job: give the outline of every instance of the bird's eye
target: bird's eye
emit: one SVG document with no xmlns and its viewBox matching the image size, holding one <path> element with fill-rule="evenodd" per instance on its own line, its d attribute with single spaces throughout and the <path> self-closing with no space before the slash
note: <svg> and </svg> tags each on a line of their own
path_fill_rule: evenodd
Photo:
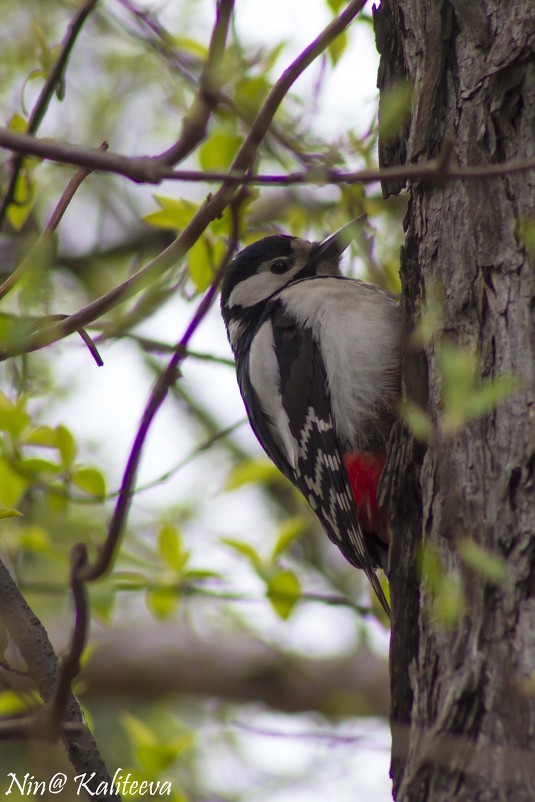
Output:
<svg viewBox="0 0 535 802">
<path fill-rule="evenodd" d="M 292 266 L 290 261 L 278 260 L 271 265 L 270 269 L 272 273 L 277 274 L 282 274 L 288 271 Z"/>
</svg>

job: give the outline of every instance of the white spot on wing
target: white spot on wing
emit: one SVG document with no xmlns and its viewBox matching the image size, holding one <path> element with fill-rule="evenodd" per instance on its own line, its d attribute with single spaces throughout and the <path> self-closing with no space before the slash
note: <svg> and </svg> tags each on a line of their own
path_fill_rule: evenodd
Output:
<svg viewBox="0 0 535 802">
<path fill-rule="evenodd" d="M 244 329 L 244 324 L 237 320 L 230 320 L 228 324 L 228 328 L 229 340 L 234 351 L 238 344 Z"/>
<path fill-rule="evenodd" d="M 271 322 L 267 320 L 259 329 L 252 341 L 249 354 L 249 378 L 263 410 L 269 419 L 267 423 L 274 437 L 278 443 L 291 467 L 295 470 L 297 466 L 298 454 L 297 443 L 291 433 L 288 418 L 283 406 L 280 390 L 280 374 L 276 355 Z"/>
</svg>

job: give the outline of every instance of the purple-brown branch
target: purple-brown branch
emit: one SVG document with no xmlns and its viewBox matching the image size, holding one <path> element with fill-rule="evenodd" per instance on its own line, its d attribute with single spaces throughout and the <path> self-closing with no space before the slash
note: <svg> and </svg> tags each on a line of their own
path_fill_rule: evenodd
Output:
<svg viewBox="0 0 535 802">
<path fill-rule="evenodd" d="M 502 176 L 535 170 L 535 158 L 512 162 L 461 167 L 444 167 L 441 158 L 417 164 L 410 164 L 377 169 L 367 169 L 348 171 L 319 167 L 315 163 L 309 170 L 292 172 L 285 174 L 246 174 L 235 169 L 227 171 L 173 170 L 161 161 L 160 157 L 148 156 L 129 157 L 111 152 L 103 153 L 97 150 L 33 137 L 16 133 L 0 126 L 0 147 L 27 155 L 31 155 L 68 165 L 120 175 L 137 183 L 159 184 L 165 180 L 172 180 L 191 183 L 222 183 L 239 185 L 261 185 L 274 186 L 376 183 L 389 180 L 419 180 L 476 179 Z"/>
<path fill-rule="evenodd" d="M 93 168 L 79 168 L 70 179 L 41 235 L 15 270 L 4 280 L 0 286 L 0 301 L 13 288 L 22 277 L 35 257 L 46 241 L 57 228 L 76 192 L 86 177 L 91 174 Z M 108 146 L 107 142 L 103 142 L 99 148 L 99 152 L 103 152 L 107 150 Z M 85 334 L 84 341 L 89 336 Z"/>
<path fill-rule="evenodd" d="M 123 531 L 130 506 L 141 456 L 149 429 L 178 374 L 178 367 L 187 355 L 187 348 L 192 336 L 209 310 L 215 298 L 220 280 L 236 249 L 239 239 L 239 201 L 243 199 L 237 199 L 232 207 L 233 230 L 225 255 L 210 287 L 201 300 L 195 313 L 184 334 L 176 346 L 175 351 L 164 371 L 159 375 L 149 397 L 127 462 L 113 515 L 108 530 L 108 534 L 95 563 L 87 569 L 84 575 L 84 581 L 94 581 L 109 570 Z"/>
<path fill-rule="evenodd" d="M 87 548 L 82 542 L 73 547 L 71 555 L 71 588 L 75 612 L 75 623 L 68 651 L 61 662 L 57 684 L 49 708 L 49 719 L 52 731 L 60 732 L 65 712 L 71 692 L 71 685 L 81 670 L 81 659 L 88 635 L 89 619 L 89 610 L 86 587 L 82 577 L 83 571 L 87 564 Z"/>
<path fill-rule="evenodd" d="M 77 38 L 84 24 L 99 0 L 86 0 L 69 25 L 60 53 L 44 85 L 28 120 L 27 132 L 31 135 L 37 131 L 48 108 L 54 92 L 58 92 L 64 80 L 65 70 Z M 7 209 L 13 200 L 17 182 L 23 160 L 21 152 L 11 161 L 10 179 L 8 187 L 0 205 L 0 227 L 4 220 Z M 84 165 L 92 169 L 91 165 Z"/>
<path fill-rule="evenodd" d="M 219 84 L 217 72 L 222 60 L 226 45 L 227 36 L 234 7 L 234 0 L 218 0 L 216 11 L 216 22 L 213 29 L 207 56 L 201 73 L 197 95 L 189 112 L 184 121 L 183 130 L 179 140 L 170 148 L 157 157 L 159 162 L 163 165 L 174 165 L 184 160 L 206 136 L 209 119 L 217 107 L 220 98 L 218 90 Z"/>
<path fill-rule="evenodd" d="M 0 560 L 0 610 L 3 623 L 26 664 L 27 674 L 45 703 L 51 701 L 59 676 L 59 671 L 57 658 L 46 631 L 27 603 L 3 562 Z M 93 737 L 86 725 L 78 702 L 75 696 L 69 691 L 64 717 L 69 726 L 61 731 L 70 761 L 77 772 L 88 772 L 94 775 L 91 785 L 94 789 L 101 781 L 111 785 L 111 779 Z M 41 717 L 35 718 L 30 715 L 25 718 L 27 730 L 18 722 L 12 722 L 19 736 L 28 735 L 30 730 L 41 725 Z M 105 799 L 112 799 L 111 795 L 105 795 Z M 120 797 L 114 796 L 113 800 L 117 801 Z"/>
<path fill-rule="evenodd" d="M 39 349 L 59 340 L 87 325 L 143 289 L 175 265 L 199 238 L 211 221 L 220 217 L 238 190 L 236 182 L 225 180 L 217 193 L 208 198 L 176 240 L 143 268 L 110 291 L 55 325 L 48 326 L 3 348 L 0 352 L 0 360 Z M 265 136 L 281 103 L 297 79 L 308 67 L 350 23 L 365 4 L 365 0 L 352 0 L 340 15 L 327 26 L 322 32 L 292 63 L 273 86 L 253 123 L 248 135 L 242 144 L 231 166 L 231 173 L 247 176 L 255 161 L 259 144 Z M 98 159 L 108 158 L 110 154 L 100 153 Z M 154 159 L 144 159 L 154 165 L 159 163 Z"/>
</svg>

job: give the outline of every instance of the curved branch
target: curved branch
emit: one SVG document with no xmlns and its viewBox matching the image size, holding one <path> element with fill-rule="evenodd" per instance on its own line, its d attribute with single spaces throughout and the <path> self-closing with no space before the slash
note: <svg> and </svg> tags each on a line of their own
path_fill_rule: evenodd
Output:
<svg viewBox="0 0 535 802">
<path fill-rule="evenodd" d="M 46 631 L 23 597 L 4 564 L 0 560 L 0 615 L 10 635 L 26 664 L 27 673 L 45 703 L 52 699 L 59 677 L 59 671 L 57 658 Z M 64 743 L 71 762 L 77 772 L 94 774 L 93 779 L 87 783 L 94 789 L 101 783 L 107 783 L 111 789 L 111 779 L 94 739 L 86 725 L 78 701 L 70 690 L 66 698 L 65 721 L 77 725 L 78 731 L 72 732 L 70 728 L 62 732 Z M 109 795 L 101 799 L 118 800 L 117 796 Z"/>
<path fill-rule="evenodd" d="M 176 264 L 199 238 L 212 220 L 217 219 L 235 196 L 237 189 L 233 183 L 225 180 L 216 194 L 208 198 L 176 240 L 158 256 L 120 285 L 55 325 L 49 326 L 32 335 L 22 338 L 0 351 L 0 360 L 39 349 L 59 340 L 88 324 L 137 293 Z M 294 83 L 306 69 L 350 23 L 365 4 L 366 0 L 352 0 L 341 14 L 326 27 L 323 31 L 292 63 L 273 86 L 231 166 L 231 172 L 245 174 L 251 170 L 256 158 L 258 146 L 268 131 L 276 111 Z M 100 153 L 99 158 L 106 158 L 108 154 Z M 154 164 L 158 164 L 157 159 L 149 160 Z"/>
<path fill-rule="evenodd" d="M 216 22 L 213 29 L 208 52 L 208 56 L 201 73 L 197 95 L 191 108 L 185 119 L 182 133 L 179 140 L 170 148 L 157 157 L 162 164 L 169 165 L 174 165 L 184 160 L 205 137 L 210 117 L 217 107 L 220 97 L 217 91 L 217 80 L 216 73 L 224 53 L 230 22 L 234 8 L 234 0 L 218 0 L 216 12 Z"/>
<path fill-rule="evenodd" d="M 38 129 L 54 93 L 59 87 L 64 79 L 65 70 L 76 40 L 85 22 L 99 0 L 87 0 L 71 22 L 64 40 L 63 46 L 55 63 L 43 87 L 40 95 L 33 109 L 28 122 L 27 133 L 32 135 Z M 11 174 L 9 184 L 0 206 L 0 228 L 4 220 L 7 209 L 13 200 L 17 182 L 23 160 L 22 154 L 13 159 L 11 166 Z"/>
</svg>

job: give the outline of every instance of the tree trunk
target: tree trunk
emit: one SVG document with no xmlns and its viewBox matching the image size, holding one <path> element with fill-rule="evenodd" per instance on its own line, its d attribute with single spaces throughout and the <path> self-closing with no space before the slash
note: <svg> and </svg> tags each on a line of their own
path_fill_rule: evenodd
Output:
<svg viewBox="0 0 535 802">
<path fill-rule="evenodd" d="M 522 378 L 521 389 L 485 415 L 469 421 L 455 434 L 438 433 L 419 449 L 409 433 L 402 436 L 391 500 L 394 533 L 392 580 L 393 615 L 391 661 L 394 798 L 400 802 L 535 800 L 535 276 L 533 252 L 524 233 L 535 220 L 535 172 L 505 173 L 501 177 L 455 180 L 433 185 L 419 181 L 410 183 L 405 245 L 402 252 L 403 309 L 408 330 L 417 323 L 417 313 L 440 291 L 441 321 L 435 334 L 418 353 L 408 346 L 404 359 L 404 389 L 409 398 L 427 398 L 427 410 L 437 433 L 445 405 L 439 347 L 445 336 L 456 346 L 471 346 L 478 354 L 483 382 L 509 373 Z M 517 162 L 535 156 L 535 9 L 532 0 L 384 0 L 374 18 L 381 59 L 379 83 L 382 93 L 400 79 L 408 80 L 413 88 L 410 119 L 398 137 L 380 145 L 380 164 L 420 163 L 438 157 L 448 136 L 454 138 L 450 167 Z M 453 594 L 458 577 L 463 607 L 458 617 L 446 625 L 433 605 L 433 588 L 415 568 L 420 551 L 433 551 Z M 461 556 L 460 542 L 472 541 L 505 561 L 505 578 L 487 576 L 485 557 L 479 567 Z M 384 193 L 396 193 L 400 187 L 389 183 Z"/>
</svg>

